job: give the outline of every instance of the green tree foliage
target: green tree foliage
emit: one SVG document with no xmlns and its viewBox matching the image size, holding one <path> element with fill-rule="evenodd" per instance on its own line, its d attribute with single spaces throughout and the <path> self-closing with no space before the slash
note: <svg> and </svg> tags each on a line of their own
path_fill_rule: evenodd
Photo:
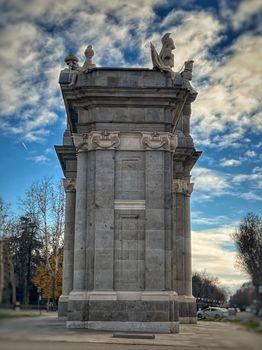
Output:
<svg viewBox="0 0 262 350">
<path fill-rule="evenodd" d="M 41 252 L 42 244 L 38 228 L 35 222 L 32 222 L 29 217 L 20 217 L 17 227 L 16 242 L 17 250 L 14 258 L 15 262 L 15 273 L 17 277 L 17 285 L 19 292 L 20 301 L 24 304 L 29 304 L 31 294 L 31 300 L 33 295 L 36 303 L 37 294 L 36 290 L 33 286 L 32 282 L 32 278 L 36 271 L 37 266 L 42 262 Z"/>
<path fill-rule="evenodd" d="M 257 313 L 262 307 L 262 291 L 259 289 L 262 288 L 262 218 L 254 213 L 248 213 L 243 219 L 239 226 L 238 230 L 232 235 L 238 252 L 237 261 L 239 267 L 250 275 L 252 279 L 253 285 L 256 287 L 258 304 L 257 302 Z"/>
</svg>

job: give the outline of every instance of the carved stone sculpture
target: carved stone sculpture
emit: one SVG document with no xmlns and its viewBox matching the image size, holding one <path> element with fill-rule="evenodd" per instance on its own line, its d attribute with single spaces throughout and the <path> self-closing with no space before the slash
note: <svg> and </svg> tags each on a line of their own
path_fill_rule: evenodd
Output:
<svg viewBox="0 0 262 350">
<path fill-rule="evenodd" d="M 193 60 L 189 60 L 184 63 L 184 67 L 185 66 L 183 71 L 181 74 L 183 81 L 183 87 L 187 88 L 190 92 L 192 94 L 196 96 L 197 95 L 197 91 L 193 88 L 190 82 L 192 79 L 193 64 L 194 62 Z"/>
<path fill-rule="evenodd" d="M 173 68 L 174 64 L 174 55 L 171 51 L 175 49 L 175 45 L 173 40 L 170 36 L 170 33 L 166 33 L 161 40 L 162 44 L 163 45 L 159 55 L 161 59 L 165 66 L 172 68 Z"/>
<path fill-rule="evenodd" d="M 162 48 L 160 52 L 160 54 L 158 54 L 153 44 L 151 42 L 151 55 L 153 66 L 154 69 L 158 69 L 162 71 L 172 72 L 172 68 L 174 65 L 174 56 L 172 52 L 175 48 L 175 45 L 172 38 L 170 37 L 170 33 L 166 33 L 161 40 L 162 44 Z"/>
<path fill-rule="evenodd" d="M 81 72 L 88 73 L 88 71 L 96 67 L 96 65 L 92 63 L 92 57 L 94 56 L 94 52 L 92 48 L 92 45 L 88 45 L 84 53 L 86 58 L 86 59 L 82 67 L 80 67 L 78 63 L 79 59 L 75 56 L 71 54 L 69 54 L 65 59 L 66 64 L 67 62 L 68 68 L 65 69 L 71 72 L 70 84 L 67 86 L 74 87 L 77 81 L 78 75 Z"/>
</svg>

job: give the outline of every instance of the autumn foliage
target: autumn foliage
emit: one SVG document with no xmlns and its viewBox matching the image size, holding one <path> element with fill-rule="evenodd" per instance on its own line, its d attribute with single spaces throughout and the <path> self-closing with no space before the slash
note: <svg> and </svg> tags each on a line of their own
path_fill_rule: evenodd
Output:
<svg viewBox="0 0 262 350">
<path fill-rule="evenodd" d="M 62 293 L 62 284 L 63 266 L 62 268 L 63 259 L 62 252 L 60 252 L 56 260 L 54 255 L 50 255 L 49 261 L 49 265 L 51 268 L 51 272 L 48 268 L 44 263 L 40 264 L 36 269 L 36 273 L 32 280 L 33 284 L 41 291 L 41 294 L 44 299 L 55 299 L 59 297 Z"/>
</svg>

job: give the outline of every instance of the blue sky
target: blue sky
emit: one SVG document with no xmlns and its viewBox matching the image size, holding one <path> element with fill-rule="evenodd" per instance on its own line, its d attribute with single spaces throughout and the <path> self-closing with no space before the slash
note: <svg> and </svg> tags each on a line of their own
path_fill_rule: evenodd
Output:
<svg viewBox="0 0 262 350">
<path fill-rule="evenodd" d="M 262 187 L 261 146 L 262 115 L 261 100 L 262 23 L 261 18 L 262 6 L 259 0 L 226 1 L 162 0 L 110 0 L 56 0 L 12 0 L 6 1 L 0 0 L 1 7 L 0 30 L 0 75 L 1 79 L 0 108 L 1 128 L 0 147 L 1 164 L 0 181 L 0 196 L 16 208 L 17 197 L 22 196 L 31 183 L 46 175 L 60 178 L 62 174 L 53 148 L 54 144 L 61 144 L 65 123 L 65 113 L 58 83 L 59 72 L 64 65 L 64 58 L 71 50 L 84 62 L 83 52 L 88 44 L 92 44 L 95 51 L 94 62 L 99 66 L 151 67 L 149 46 L 150 40 L 160 49 L 160 40 L 163 33 L 170 32 L 176 45 L 174 70 L 179 72 L 185 60 L 195 59 L 193 84 L 199 95 L 193 106 L 193 112 L 191 120 L 192 132 L 197 150 L 204 152 L 192 174 L 195 187 L 192 197 L 192 227 L 193 269 L 210 273 L 219 277 L 223 285 L 233 288 L 237 287 L 248 278 L 234 267 L 235 254 L 230 236 L 243 216 L 250 211 L 261 213 Z"/>
</svg>

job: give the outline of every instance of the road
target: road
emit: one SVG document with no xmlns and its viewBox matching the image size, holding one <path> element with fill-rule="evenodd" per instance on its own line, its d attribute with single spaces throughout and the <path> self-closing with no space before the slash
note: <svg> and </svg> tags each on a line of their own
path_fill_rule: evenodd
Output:
<svg viewBox="0 0 262 350">
<path fill-rule="evenodd" d="M 0 350 L 29 350 L 33 349 L 40 350 L 65 350 L 69 349 L 78 350 L 82 349 L 89 350 L 152 350 L 198 349 L 227 350 L 260 350 L 262 347 L 262 335 L 247 331 L 240 325 L 234 325 L 223 322 L 208 322 L 202 321 L 195 325 L 180 325 L 180 334 L 156 334 L 155 339 L 136 339 L 112 338 L 112 332 L 98 332 L 82 329 L 65 329 L 65 322 L 57 320 L 56 313 L 52 316 L 34 317 L 6 319 L 0 321 Z"/>
</svg>

